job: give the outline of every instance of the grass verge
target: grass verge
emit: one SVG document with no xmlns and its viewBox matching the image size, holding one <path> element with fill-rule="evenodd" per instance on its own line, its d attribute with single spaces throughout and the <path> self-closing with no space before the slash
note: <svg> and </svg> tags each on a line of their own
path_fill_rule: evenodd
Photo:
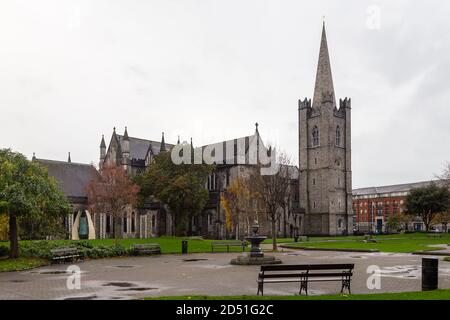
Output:
<svg viewBox="0 0 450 320">
<path fill-rule="evenodd" d="M 307 296 L 185 296 L 163 297 L 153 297 L 145 298 L 145 300 L 357 300 L 432 300 L 450 300 L 450 290 L 434 290 L 436 291 L 420 292 L 410 292 L 392 293 L 370 294 L 337 295 Z"/>
<path fill-rule="evenodd" d="M 0 272 L 22 271 L 25 270 L 31 269 L 49 264 L 48 260 L 37 258 L 24 258 L 12 259 L 6 258 L 8 259 L 0 259 Z"/>
<path fill-rule="evenodd" d="M 377 250 L 381 252 L 402 253 L 412 253 L 418 251 L 432 251 L 446 249 L 442 247 L 436 247 L 432 245 L 446 245 L 450 236 L 446 234 L 439 238 L 431 238 L 421 234 L 401 234 L 403 235 L 379 236 L 375 236 L 374 239 L 378 242 L 363 242 L 363 237 L 333 238 L 312 238 L 311 241 L 298 243 L 290 243 L 289 246 L 294 247 L 304 247 L 320 249 L 359 250 Z"/>
</svg>

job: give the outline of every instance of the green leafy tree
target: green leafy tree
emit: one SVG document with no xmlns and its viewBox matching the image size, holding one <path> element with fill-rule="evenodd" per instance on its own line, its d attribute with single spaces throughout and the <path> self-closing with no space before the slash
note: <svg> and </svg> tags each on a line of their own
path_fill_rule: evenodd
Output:
<svg viewBox="0 0 450 320">
<path fill-rule="evenodd" d="M 398 231 L 399 231 L 400 227 L 400 220 L 398 215 L 391 215 L 393 216 L 389 216 L 386 222 L 386 226 L 389 232 Z"/>
<path fill-rule="evenodd" d="M 449 205 L 450 196 L 449 191 L 446 187 L 440 187 L 433 183 L 429 186 L 420 188 L 412 189 L 406 199 L 407 214 L 420 216 L 425 226 L 426 231 L 430 230 L 431 225 L 438 214 L 448 211 Z"/>
<path fill-rule="evenodd" d="M 18 217 L 22 221 L 45 217 L 61 216 L 69 212 L 70 206 L 65 196 L 58 189 L 55 180 L 49 177 L 47 170 L 35 162 L 28 161 L 22 154 L 13 152 L 9 149 L 2 149 L 0 152 L 0 211 L 4 212 L 8 215 L 9 225 L 10 253 L 10 258 L 17 258 L 19 254 L 18 231 Z"/>
<path fill-rule="evenodd" d="M 170 152 L 162 152 L 155 157 L 147 170 L 135 179 L 140 186 L 141 191 L 139 196 L 141 205 L 151 197 L 168 206 L 174 218 L 174 234 L 183 236 L 191 232 L 191 219 L 203 210 L 208 200 L 208 192 L 205 187 L 206 180 L 213 170 L 213 166 L 202 164 L 173 164 L 171 157 Z"/>
</svg>

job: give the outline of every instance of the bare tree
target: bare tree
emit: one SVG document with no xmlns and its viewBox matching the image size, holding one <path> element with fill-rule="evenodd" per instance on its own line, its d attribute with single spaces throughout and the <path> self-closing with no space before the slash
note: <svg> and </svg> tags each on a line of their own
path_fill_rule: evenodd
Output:
<svg viewBox="0 0 450 320">
<path fill-rule="evenodd" d="M 276 251 L 278 249 L 277 244 L 277 237 L 276 226 L 278 221 L 279 223 L 280 215 L 278 209 L 282 208 L 286 208 L 286 199 L 290 181 L 290 171 L 291 159 L 284 153 L 280 153 L 277 159 L 277 165 L 278 169 L 273 175 L 261 175 L 259 170 L 256 170 L 252 173 L 251 182 L 263 204 L 267 214 L 268 219 L 271 225 L 272 240 L 273 250 Z"/>
<path fill-rule="evenodd" d="M 88 197 L 89 206 L 93 212 L 103 213 L 111 215 L 113 217 L 114 225 L 114 236 L 116 240 L 121 237 L 120 226 L 121 226 L 120 221 L 127 207 L 135 205 L 137 201 L 137 195 L 139 191 L 139 187 L 131 181 L 123 167 L 112 164 L 103 167 L 97 179 L 90 182 L 86 189 Z"/>
</svg>

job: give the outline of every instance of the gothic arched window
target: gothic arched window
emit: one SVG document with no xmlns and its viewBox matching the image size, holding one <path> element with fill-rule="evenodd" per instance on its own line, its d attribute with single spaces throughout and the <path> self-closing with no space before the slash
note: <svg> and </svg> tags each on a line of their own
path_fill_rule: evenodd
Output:
<svg viewBox="0 0 450 320">
<path fill-rule="evenodd" d="M 131 217 L 131 231 L 132 233 L 136 232 L 136 216 L 134 212 L 132 212 Z"/>
<path fill-rule="evenodd" d="M 340 146 L 341 144 L 341 130 L 339 126 L 337 126 L 336 129 L 336 143 L 335 141 L 336 146 Z"/>
<path fill-rule="evenodd" d="M 313 131 L 312 129 L 312 133 L 313 143 L 312 143 L 314 147 L 317 146 L 319 146 L 319 130 L 317 126 L 314 126 Z"/>
</svg>

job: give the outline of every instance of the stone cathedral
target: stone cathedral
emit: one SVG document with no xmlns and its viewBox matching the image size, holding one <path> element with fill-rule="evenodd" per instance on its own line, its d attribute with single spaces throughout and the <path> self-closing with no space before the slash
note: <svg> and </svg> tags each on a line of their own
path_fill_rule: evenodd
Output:
<svg viewBox="0 0 450 320">
<path fill-rule="evenodd" d="M 337 105 L 333 83 L 326 34 L 324 24 L 321 42 L 313 100 L 307 98 L 299 102 L 299 166 L 290 166 L 289 171 L 289 186 L 285 193 L 287 206 L 280 208 L 280 214 L 275 231 L 279 237 L 292 237 L 300 235 L 341 235 L 353 233 L 351 151 L 351 100 L 346 98 Z M 91 164 L 72 163 L 70 153 L 67 161 L 59 161 L 44 159 L 37 159 L 33 154 L 33 161 L 37 161 L 48 168 L 49 175 L 55 178 L 61 190 L 65 193 L 72 205 L 73 211 L 64 221 L 70 238 L 77 239 L 112 238 L 117 231 L 124 238 L 147 238 L 174 234 L 172 216 L 166 205 L 150 198 L 143 207 L 136 208 L 130 205 L 120 219 L 120 230 L 114 230 L 113 217 L 107 213 L 89 212 L 86 188 L 90 181 L 99 177 L 99 171 Z M 202 150 L 215 146 L 220 150 L 224 150 L 226 163 L 217 163 L 214 171 L 205 183 L 209 196 L 204 210 L 190 222 L 192 229 L 192 234 L 215 239 L 245 237 L 245 227 L 227 231 L 225 213 L 220 203 L 220 198 L 234 180 L 247 176 L 253 165 L 236 163 L 239 145 L 245 146 L 245 159 L 249 159 L 250 145 L 255 144 L 267 151 L 256 124 L 254 133 L 244 137 L 197 147 Z M 129 176 L 135 176 L 152 164 L 152 159 L 161 152 L 169 151 L 176 145 L 165 142 L 164 133 L 159 141 L 129 136 L 126 127 L 123 135 L 117 134 L 114 128 L 108 147 L 104 138 L 101 139 L 99 168 L 101 172 L 104 164 L 113 163 L 124 166 Z M 263 232 L 269 236 L 272 231 L 268 227 Z M 228 152 L 227 145 L 235 146 Z M 263 219 L 264 212 L 260 212 Z"/>
<path fill-rule="evenodd" d="M 351 234 L 353 230 L 352 197 L 351 146 L 351 99 L 339 100 L 339 107 L 336 102 L 325 28 L 325 24 L 323 24 L 322 34 L 313 100 L 307 99 L 299 102 L 299 174 L 300 206 L 303 210 L 301 228 L 304 235 L 338 235 Z"/>
</svg>

